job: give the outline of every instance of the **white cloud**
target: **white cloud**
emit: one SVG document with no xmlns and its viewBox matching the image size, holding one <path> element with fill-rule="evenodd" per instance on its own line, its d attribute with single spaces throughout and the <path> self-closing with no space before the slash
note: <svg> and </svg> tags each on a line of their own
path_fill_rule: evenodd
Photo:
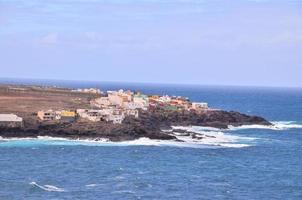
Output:
<svg viewBox="0 0 302 200">
<path fill-rule="evenodd" d="M 43 45 L 54 45 L 58 43 L 59 39 L 59 37 L 57 33 L 50 33 L 46 35 L 39 39 L 39 43 Z"/>
</svg>

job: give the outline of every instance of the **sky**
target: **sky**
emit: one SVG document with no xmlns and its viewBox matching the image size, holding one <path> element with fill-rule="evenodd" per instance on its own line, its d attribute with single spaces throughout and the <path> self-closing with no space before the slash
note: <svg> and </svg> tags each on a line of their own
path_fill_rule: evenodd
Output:
<svg viewBox="0 0 302 200">
<path fill-rule="evenodd" d="M 302 0 L 296 0 L 42 0 L 0 0 L 0 77 L 15 78 L 105 81 L 190 84 L 211 85 L 237 85 L 302 87 Z"/>
</svg>

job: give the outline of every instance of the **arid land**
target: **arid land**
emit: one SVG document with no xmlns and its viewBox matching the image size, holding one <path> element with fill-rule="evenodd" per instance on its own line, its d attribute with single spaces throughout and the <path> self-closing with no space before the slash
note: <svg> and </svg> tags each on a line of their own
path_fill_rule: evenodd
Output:
<svg viewBox="0 0 302 200">
<path fill-rule="evenodd" d="M 126 117 L 122 124 L 115 124 L 103 121 L 97 122 L 93 122 L 79 118 L 78 117 L 75 122 L 67 123 L 42 122 L 37 119 L 37 111 L 50 109 L 57 110 L 62 110 L 64 109 L 75 110 L 79 108 L 88 109 L 92 108 L 89 101 L 101 95 L 79 92 L 75 92 L 70 89 L 51 87 L 30 86 L 16 85 L 0 85 L 0 113 L 5 114 L 13 113 L 23 118 L 24 123 L 23 127 L 19 128 L 0 127 L 0 136 L 4 138 L 49 136 L 54 137 L 60 137 L 74 139 L 90 139 L 97 140 L 106 138 L 111 141 L 119 141 L 132 140 L 144 137 L 152 139 L 171 140 L 176 140 L 177 138 L 171 134 L 161 130 L 172 129 L 172 126 L 205 126 L 226 129 L 229 125 L 236 126 L 257 124 L 262 125 L 271 125 L 268 121 L 261 117 L 247 115 L 236 112 L 230 112 L 218 110 L 210 110 L 200 113 L 190 112 L 168 111 L 158 108 L 145 111 L 140 111 L 138 118 L 130 117 Z"/>
</svg>

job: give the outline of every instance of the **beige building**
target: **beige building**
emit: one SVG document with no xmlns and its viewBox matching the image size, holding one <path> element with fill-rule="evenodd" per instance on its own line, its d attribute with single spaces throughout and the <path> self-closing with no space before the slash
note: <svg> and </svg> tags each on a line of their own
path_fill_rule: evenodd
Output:
<svg viewBox="0 0 302 200">
<path fill-rule="evenodd" d="M 133 101 L 132 100 L 133 93 L 130 91 L 123 92 L 125 91 L 122 90 L 118 90 L 120 91 L 110 91 L 106 92 L 108 93 L 108 98 L 111 104 L 114 105 L 118 106 L 123 107 L 124 103 L 129 102 Z"/>
<path fill-rule="evenodd" d="M 101 97 L 94 100 L 96 106 L 101 107 L 107 107 L 111 105 L 109 98 L 110 97 Z"/>
<path fill-rule="evenodd" d="M 137 106 L 138 104 L 137 108 L 141 108 L 142 109 L 147 110 L 147 109 L 149 106 L 149 100 L 148 96 L 140 94 L 137 94 L 133 96 L 133 104 L 134 102 Z"/>
<path fill-rule="evenodd" d="M 39 111 L 37 114 L 38 118 L 43 121 L 51 121 L 56 119 L 56 114 L 53 110 L 49 110 L 47 111 Z"/>
</svg>

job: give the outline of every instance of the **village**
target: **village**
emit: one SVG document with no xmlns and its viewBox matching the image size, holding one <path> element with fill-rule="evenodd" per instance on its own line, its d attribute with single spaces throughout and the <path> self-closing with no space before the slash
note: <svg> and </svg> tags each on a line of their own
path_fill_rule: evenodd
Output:
<svg viewBox="0 0 302 200">
<path fill-rule="evenodd" d="M 91 109 L 78 108 L 73 110 L 65 109 L 67 110 L 54 110 L 50 108 L 47 110 L 40 110 L 36 112 L 36 117 L 41 123 L 45 122 L 50 123 L 71 123 L 79 119 L 84 121 L 97 122 L 103 121 L 106 122 L 110 122 L 114 124 L 121 124 L 127 116 L 138 118 L 140 111 L 147 111 L 150 109 L 160 108 L 165 110 L 174 111 L 186 111 L 203 112 L 209 109 L 208 104 L 204 103 L 191 102 L 188 98 L 179 96 L 171 96 L 165 95 L 161 96 L 157 95 L 145 95 L 139 92 L 125 91 L 123 90 L 103 92 L 98 89 L 91 88 L 89 89 L 83 89 L 71 90 L 74 92 L 80 92 L 98 94 L 100 97 L 94 98 L 90 101 Z M 23 119 L 15 114 L 0 114 L 0 126 L 15 127 L 23 127 L 24 124 Z"/>
</svg>

